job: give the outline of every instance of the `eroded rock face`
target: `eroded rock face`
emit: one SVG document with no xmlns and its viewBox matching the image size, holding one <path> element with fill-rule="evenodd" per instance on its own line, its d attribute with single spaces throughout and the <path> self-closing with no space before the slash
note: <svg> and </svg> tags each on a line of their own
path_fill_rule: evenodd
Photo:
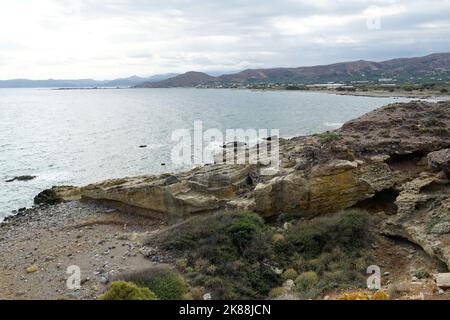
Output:
<svg viewBox="0 0 450 320">
<path fill-rule="evenodd" d="M 382 162 L 374 162 L 368 163 L 361 161 L 335 160 L 313 167 L 310 175 L 298 171 L 283 177 L 277 177 L 266 183 L 259 184 L 254 191 L 256 206 L 254 210 L 266 216 L 278 214 L 282 212 L 297 213 L 301 215 L 314 215 L 325 214 L 351 207 L 361 201 L 372 197 L 376 192 L 390 188 L 394 185 L 393 175 L 388 165 Z"/>
<path fill-rule="evenodd" d="M 421 176 L 405 184 L 396 201 L 398 209 L 397 214 L 389 218 L 385 224 L 384 233 L 391 236 L 397 236 L 405 238 L 421 246 L 427 253 L 440 259 L 450 267 L 450 182 L 443 174 L 423 173 Z"/>
</svg>

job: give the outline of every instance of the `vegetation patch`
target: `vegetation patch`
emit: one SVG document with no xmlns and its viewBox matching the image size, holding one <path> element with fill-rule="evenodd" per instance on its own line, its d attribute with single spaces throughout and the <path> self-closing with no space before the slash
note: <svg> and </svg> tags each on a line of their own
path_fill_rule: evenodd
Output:
<svg viewBox="0 0 450 320">
<path fill-rule="evenodd" d="M 420 269 L 416 270 L 411 274 L 418 279 L 425 279 L 430 277 L 430 276 L 429 272 L 423 269 Z"/>
<path fill-rule="evenodd" d="M 313 298 L 332 288 L 340 289 L 355 288 L 365 285 L 365 270 L 368 264 L 366 235 L 369 221 L 366 213 L 354 210 L 350 210 L 328 217 L 323 217 L 308 221 L 301 220 L 291 221 L 292 226 L 286 230 L 267 225 L 261 217 L 254 213 L 243 212 L 225 213 L 194 217 L 176 226 L 170 228 L 149 240 L 178 258 L 178 267 L 185 275 L 190 285 L 203 288 L 212 294 L 213 299 L 260 299 L 287 292 L 282 287 L 283 282 L 289 279 L 295 282 L 292 293 L 302 298 Z M 162 299 L 163 298 L 154 287 L 146 284 Z M 140 280 L 132 279 L 141 285 Z"/>
<path fill-rule="evenodd" d="M 315 134 L 314 136 L 318 138 L 321 144 L 326 144 L 334 141 L 339 139 L 340 135 L 336 132 L 331 131 L 327 131 L 323 133 Z"/>
<path fill-rule="evenodd" d="M 135 283 L 140 286 L 148 288 L 152 291 L 162 300 L 181 300 L 188 291 L 188 286 L 182 275 L 177 271 L 165 266 L 158 266 L 139 271 L 134 272 L 122 275 L 120 278 L 127 281 Z"/>
<path fill-rule="evenodd" d="M 106 293 L 99 297 L 99 300 L 157 300 L 157 296 L 152 291 L 147 288 L 142 288 L 131 282 L 118 281 L 111 284 L 109 289 Z"/>
</svg>

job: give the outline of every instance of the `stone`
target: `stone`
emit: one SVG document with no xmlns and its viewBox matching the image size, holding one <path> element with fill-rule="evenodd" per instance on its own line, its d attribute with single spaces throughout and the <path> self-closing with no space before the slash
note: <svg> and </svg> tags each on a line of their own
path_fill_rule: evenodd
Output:
<svg viewBox="0 0 450 320">
<path fill-rule="evenodd" d="M 450 174 L 450 149 L 444 149 L 442 150 L 441 150 L 429 153 L 427 157 L 428 163 L 428 164 L 432 169 L 437 170 L 441 170 L 445 172 L 446 174 Z"/>
<path fill-rule="evenodd" d="M 100 277 L 100 283 L 104 285 L 108 284 L 109 283 L 109 279 L 108 276 L 104 275 L 105 276 Z"/>
<path fill-rule="evenodd" d="M 445 290 L 450 288 L 450 273 L 441 273 L 436 275 L 436 283 L 438 287 L 439 288 Z"/>
<path fill-rule="evenodd" d="M 172 176 L 167 177 L 165 180 L 164 184 L 167 186 L 169 186 L 178 182 L 179 182 L 178 178 L 176 176 L 170 175 Z"/>
<path fill-rule="evenodd" d="M 32 180 L 36 178 L 36 176 L 25 175 L 23 176 L 18 176 L 11 179 L 4 181 L 8 183 L 16 181 L 28 181 Z"/>
<path fill-rule="evenodd" d="M 212 295 L 209 293 L 207 293 L 203 295 L 203 300 L 207 301 L 212 300 Z"/>
<path fill-rule="evenodd" d="M 294 281 L 291 279 L 286 280 L 283 284 L 283 287 L 290 291 L 292 290 L 292 289 L 295 285 Z"/>
<path fill-rule="evenodd" d="M 26 267 L 26 272 L 30 274 L 30 273 L 34 273 L 38 271 L 38 269 L 37 265 L 34 264 L 32 265 L 27 268 Z"/>
</svg>

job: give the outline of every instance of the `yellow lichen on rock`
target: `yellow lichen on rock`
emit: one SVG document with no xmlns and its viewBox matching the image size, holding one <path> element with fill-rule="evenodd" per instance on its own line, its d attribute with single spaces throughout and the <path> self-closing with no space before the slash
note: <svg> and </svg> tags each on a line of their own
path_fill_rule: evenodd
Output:
<svg viewBox="0 0 450 320">
<path fill-rule="evenodd" d="M 390 299 L 389 295 L 385 292 L 381 290 L 378 291 L 374 293 L 375 294 L 370 295 L 366 292 L 360 291 L 345 293 L 339 296 L 338 300 L 388 300 Z"/>
</svg>

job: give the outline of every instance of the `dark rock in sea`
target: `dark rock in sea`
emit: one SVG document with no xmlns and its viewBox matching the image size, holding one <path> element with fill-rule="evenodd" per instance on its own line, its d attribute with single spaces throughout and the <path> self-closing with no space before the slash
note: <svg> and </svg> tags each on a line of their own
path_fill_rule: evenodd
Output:
<svg viewBox="0 0 450 320">
<path fill-rule="evenodd" d="M 222 148 L 226 149 L 227 148 L 235 148 L 235 149 L 239 148 L 243 148 L 247 146 L 247 143 L 243 142 L 235 141 L 233 142 L 229 142 L 223 145 Z"/>
<path fill-rule="evenodd" d="M 21 181 L 28 181 L 32 180 L 36 178 L 36 176 L 25 175 L 23 176 L 18 176 L 11 179 L 5 181 L 7 182 L 10 183 L 8 182 Z"/>
</svg>

